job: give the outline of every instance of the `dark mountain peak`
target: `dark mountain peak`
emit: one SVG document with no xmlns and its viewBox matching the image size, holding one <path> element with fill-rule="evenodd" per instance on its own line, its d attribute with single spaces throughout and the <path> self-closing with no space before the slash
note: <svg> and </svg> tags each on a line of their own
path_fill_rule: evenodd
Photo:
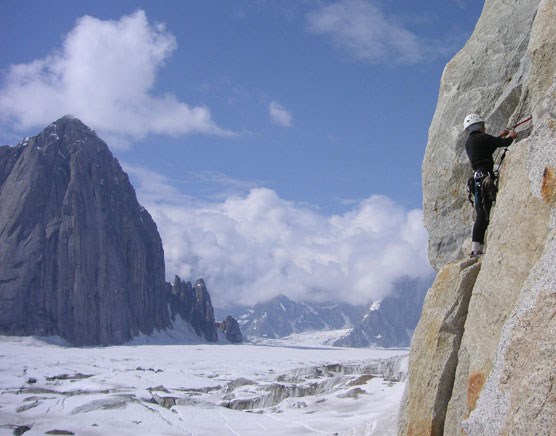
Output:
<svg viewBox="0 0 556 436">
<path fill-rule="evenodd" d="M 43 147 L 47 147 L 54 144 L 71 144 L 77 142 L 99 142 L 103 143 L 93 130 L 76 117 L 67 115 L 53 122 L 43 129 L 40 133 L 33 137 L 29 137 L 24 139 L 20 146 L 35 146 L 39 145 Z"/>
<path fill-rule="evenodd" d="M 218 338 L 213 308 L 210 296 L 203 279 L 197 280 L 194 287 L 188 282 L 183 282 L 180 277 L 176 275 L 170 296 L 170 307 L 172 321 L 178 315 L 185 321 L 191 325 L 198 336 L 203 337 L 209 342 L 216 342 Z"/>
<path fill-rule="evenodd" d="M 113 157 L 106 143 L 99 138 L 95 132 L 77 118 L 67 115 L 50 124 L 35 136 L 26 138 L 11 151 L 12 155 L 16 150 L 25 155 L 25 161 L 26 165 L 36 164 L 41 168 L 57 168 L 67 166 L 75 156 L 79 154 L 77 161 L 81 163 L 81 167 L 94 165 L 90 162 L 94 161 L 97 168 L 104 167 L 110 172 L 124 173 L 117 162 Z M 68 170 L 61 169 L 66 174 Z"/>
<path fill-rule="evenodd" d="M 96 133 L 79 119 L 71 115 L 66 115 L 51 124 L 42 132 L 51 135 L 56 135 L 62 140 L 71 142 L 77 139 L 83 139 L 89 136 L 93 136 L 98 139 Z"/>
<path fill-rule="evenodd" d="M 0 276 L 0 332 L 7 334 L 59 335 L 75 344 L 111 344 L 124 342 L 140 332 L 147 334 L 169 326 L 165 290 L 164 258 L 161 240 L 154 222 L 148 213 L 139 204 L 128 178 L 104 142 L 88 127 L 77 118 L 66 116 L 52 123 L 36 136 L 24 140 L 19 147 L 3 147 L 0 151 Z"/>
</svg>

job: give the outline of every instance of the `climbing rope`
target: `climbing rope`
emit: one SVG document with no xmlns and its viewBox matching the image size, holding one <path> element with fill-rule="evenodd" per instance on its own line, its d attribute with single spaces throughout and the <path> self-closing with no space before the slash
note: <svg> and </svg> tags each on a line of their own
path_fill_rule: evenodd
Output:
<svg viewBox="0 0 556 436">
<path fill-rule="evenodd" d="M 514 129 L 524 124 L 532 120 L 532 118 L 534 117 L 530 116 L 529 117 L 519 122 L 512 127 L 512 130 L 516 130 Z"/>
<path fill-rule="evenodd" d="M 495 157 L 495 162 L 499 160 L 499 164 L 498 162 L 497 167 L 494 172 L 496 177 L 498 177 L 499 171 L 507 153 L 508 149 L 509 148 L 505 147 L 497 152 L 497 154 Z M 530 116 L 525 119 L 515 124 L 510 130 L 514 130 L 518 127 L 532 120 L 533 116 Z"/>
<path fill-rule="evenodd" d="M 527 89 L 524 95 L 519 108 L 516 118 L 519 121 L 510 128 L 509 126 L 507 130 L 514 130 L 518 127 L 532 120 L 532 115 L 522 120 L 526 100 L 528 95 L 529 90 Z M 496 178 L 498 178 L 499 172 L 506 155 L 508 149 L 507 147 L 498 152 L 495 158 L 495 163 L 500 156 L 499 162 L 494 172 Z"/>
</svg>

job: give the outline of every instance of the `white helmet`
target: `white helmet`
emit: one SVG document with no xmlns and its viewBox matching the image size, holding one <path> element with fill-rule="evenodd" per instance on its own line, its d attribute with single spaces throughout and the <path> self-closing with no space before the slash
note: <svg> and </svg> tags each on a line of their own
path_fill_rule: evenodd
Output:
<svg viewBox="0 0 556 436">
<path fill-rule="evenodd" d="M 466 130 L 471 126 L 478 123 L 484 123 L 484 121 L 480 115 L 476 114 L 470 114 L 465 117 L 463 125 L 464 129 Z"/>
</svg>

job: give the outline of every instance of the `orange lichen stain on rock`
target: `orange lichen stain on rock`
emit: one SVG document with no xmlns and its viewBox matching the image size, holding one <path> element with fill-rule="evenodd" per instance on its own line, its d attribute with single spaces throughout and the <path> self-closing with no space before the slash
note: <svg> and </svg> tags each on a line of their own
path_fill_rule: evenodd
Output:
<svg viewBox="0 0 556 436">
<path fill-rule="evenodd" d="M 474 409 L 479 395 L 483 387 L 485 380 L 485 375 L 482 373 L 472 373 L 469 379 L 467 396 L 468 404 L 468 409 L 470 412 Z"/>
<path fill-rule="evenodd" d="M 542 182 L 541 187 L 541 196 L 545 203 L 554 205 L 556 202 L 556 180 L 555 171 L 553 168 L 545 167 L 543 174 Z"/>
<path fill-rule="evenodd" d="M 411 424 L 407 433 L 408 436 L 437 436 L 433 430 L 431 426 L 431 421 L 421 421 Z"/>
</svg>

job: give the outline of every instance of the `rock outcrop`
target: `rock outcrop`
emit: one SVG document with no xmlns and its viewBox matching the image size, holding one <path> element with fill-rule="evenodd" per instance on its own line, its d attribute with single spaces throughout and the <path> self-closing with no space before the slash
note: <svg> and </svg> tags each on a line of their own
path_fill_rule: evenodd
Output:
<svg viewBox="0 0 556 436">
<path fill-rule="evenodd" d="M 191 324 L 192 314 L 195 302 L 195 293 L 193 285 L 189 282 L 182 281 L 180 277 L 176 275 L 172 284 L 168 284 L 170 315 L 172 322 L 175 322 L 176 318 L 178 315 L 186 322 Z"/>
<path fill-rule="evenodd" d="M 556 8 L 555 0 L 486 0 L 483 13 L 470 40 L 445 68 L 437 108 L 429 133 L 429 141 L 423 165 L 423 180 L 425 223 L 430 235 L 430 261 L 439 272 L 429 293 L 412 343 L 407 387 L 400 413 L 398 431 L 399 435 L 455 435 L 552 434 L 556 426 L 556 280 Z M 460 128 L 464 115 L 475 111 L 486 118 L 487 130 L 494 133 L 532 113 L 533 121 L 510 148 L 500 172 L 500 190 L 488 230 L 486 254 L 477 262 L 464 259 L 469 251 L 472 210 L 466 203 L 465 183 L 471 172 L 463 146 L 466 136 Z"/>
<path fill-rule="evenodd" d="M 140 206 L 127 176 L 102 140 L 91 130 L 77 119 L 67 116 L 53 123 L 37 136 L 27 139 L 17 147 L 0 147 L 0 285 L 0 333 L 12 335 L 59 335 L 76 345 L 121 343 L 140 333 L 149 334 L 155 329 L 164 329 L 170 326 L 167 308 L 163 248 L 156 226 L 148 212 Z"/>
<path fill-rule="evenodd" d="M 221 329 L 224 333 L 227 340 L 231 343 L 241 343 L 243 340 L 243 336 L 239 324 L 235 318 L 230 315 L 228 315 L 225 319 L 220 326 Z"/>
<path fill-rule="evenodd" d="M 210 295 L 203 279 L 198 279 L 194 288 L 194 303 L 190 323 L 193 327 L 199 336 L 203 335 L 208 342 L 216 342 L 218 338 L 213 308 Z"/>
<path fill-rule="evenodd" d="M 423 308 L 423 315 L 414 334 L 409 363 L 411 374 L 407 382 L 404 414 L 399 421 L 402 434 L 415 435 L 442 435 L 446 413 L 446 406 L 452 394 L 454 378 L 458 362 L 458 352 L 461 342 L 467 314 L 467 310 L 474 283 L 482 265 L 473 261 L 450 264 L 440 272 L 433 286 L 428 292 Z"/>
<path fill-rule="evenodd" d="M 183 282 L 180 277 L 176 276 L 170 292 L 169 301 L 172 321 L 175 321 L 177 315 L 191 325 L 197 335 L 205 339 L 209 342 L 216 342 L 218 338 L 212 302 L 205 283 L 203 279 L 198 279 L 194 287 L 190 282 Z"/>
</svg>

